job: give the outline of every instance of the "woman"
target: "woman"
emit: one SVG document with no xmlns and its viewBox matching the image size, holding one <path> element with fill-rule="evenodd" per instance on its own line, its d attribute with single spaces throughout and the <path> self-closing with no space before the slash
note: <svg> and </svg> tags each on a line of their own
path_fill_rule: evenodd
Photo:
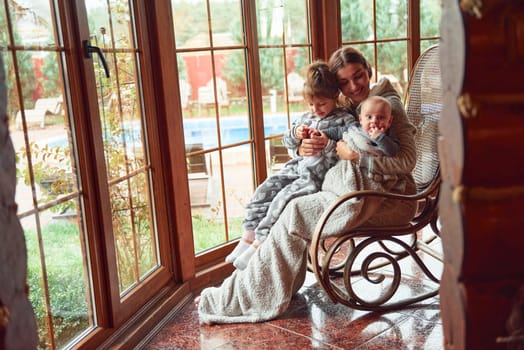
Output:
<svg viewBox="0 0 524 350">
<path fill-rule="evenodd" d="M 371 171 L 394 175 L 395 180 L 390 182 L 382 189 L 399 193 L 415 193 L 415 186 L 411 173 L 415 165 L 416 157 L 414 138 L 415 128 L 409 123 L 399 95 L 387 80 L 382 81 L 371 89 L 369 85 L 372 72 L 368 62 L 360 52 L 352 48 L 341 48 L 332 55 L 329 61 L 330 69 L 336 73 L 342 93 L 346 99 L 350 109 L 357 110 L 359 104 L 370 95 L 378 95 L 387 98 L 392 106 L 393 122 L 390 129 L 397 135 L 401 148 L 396 157 L 362 157 L 343 142 L 337 143 L 337 152 L 341 160 L 327 172 L 320 192 L 292 200 L 287 206 L 271 230 L 267 239 L 251 259 L 245 270 L 236 270 L 218 287 L 205 288 L 196 300 L 200 321 L 207 324 L 218 323 L 259 322 L 275 318 L 286 310 L 293 295 L 303 284 L 307 268 L 308 245 L 317 223 L 323 212 L 338 196 L 359 188 L 374 189 L 366 174 Z M 325 229 L 325 236 L 338 235 L 341 230 L 362 225 L 403 225 L 411 219 L 415 210 L 415 203 L 374 198 L 370 200 L 349 202 L 337 209 Z M 297 152 L 301 155 L 315 155 L 328 143 L 325 137 L 316 137 L 302 143 Z"/>
</svg>

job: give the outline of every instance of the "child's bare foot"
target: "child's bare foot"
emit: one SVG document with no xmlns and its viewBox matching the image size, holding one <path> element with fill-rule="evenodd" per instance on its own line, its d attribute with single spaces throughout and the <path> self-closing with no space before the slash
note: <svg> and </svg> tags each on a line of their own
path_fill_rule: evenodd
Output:
<svg viewBox="0 0 524 350">
<path fill-rule="evenodd" d="M 246 268 L 249 261 L 256 251 L 258 247 L 253 244 L 247 248 L 241 255 L 234 260 L 233 264 L 236 268 L 240 270 L 244 270 Z"/>
<path fill-rule="evenodd" d="M 248 230 L 246 231 L 245 231 L 237 245 L 231 253 L 226 257 L 225 261 L 229 263 L 233 263 L 244 251 L 248 249 L 251 244 L 253 243 L 255 236 L 255 235 L 254 231 Z"/>
</svg>

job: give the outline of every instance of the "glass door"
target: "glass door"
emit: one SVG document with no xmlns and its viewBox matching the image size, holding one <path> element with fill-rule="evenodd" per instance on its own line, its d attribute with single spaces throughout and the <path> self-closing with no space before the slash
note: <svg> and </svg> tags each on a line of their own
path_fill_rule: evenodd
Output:
<svg viewBox="0 0 524 350">
<path fill-rule="evenodd" d="M 0 42 L 7 72 L 10 129 L 17 156 L 18 180 L 16 198 L 19 208 L 18 212 L 27 241 L 29 295 L 36 314 L 39 332 L 39 348 L 52 349 L 70 346 L 95 330 L 114 329 L 128 319 L 152 298 L 173 276 L 172 267 L 162 261 L 173 261 L 159 248 L 171 246 L 167 235 L 167 218 L 156 213 L 166 211 L 161 187 L 162 171 L 150 148 L 159 147 L 149 107 L 155 103 L 144 98 L 144 75 L 152 82 L 140 38 L 144 35 L 137 30 L 137 13 L 145 13 L 144 8 L 133 8 L 134 2 L 118 0 L 98 0 L 62 2 L 45 0 L 29 2 L 5 1 L 0 4 Z"/>
<path fill-rule="evenodd" d="M 146 119 L 142 101 L 143 89 L 141 79 L 139 49 L 136 37 L 135 19 L 130 2 L 124 1 L 91 0 L 85 1 L 89 34 L 89 38 L 81 39 L 85 56 L 92 59 L 93 65 L 90 67 L 94 74 L 87 74 L 86 79 L 94 79 L 98 109 L 98 117 L 92 114 L 90 119 L 94 134 L 94 140 L 103 151 L 99 168 L 105 168 L 105 172 L 100 175 L 104 182 L 101 195 L 107 198 L 106 206 L 110 213 L 110 220 L 107 224 L 111 226 L 112 240 L 108 244 L 114 252 L 116 261 L 119 295 L 123 296 L 139 284 L 159 265 L 158 242 L 156 235 L 156 217 L 153 211 L 152 166 L 150 161 Z"/>
</svg>

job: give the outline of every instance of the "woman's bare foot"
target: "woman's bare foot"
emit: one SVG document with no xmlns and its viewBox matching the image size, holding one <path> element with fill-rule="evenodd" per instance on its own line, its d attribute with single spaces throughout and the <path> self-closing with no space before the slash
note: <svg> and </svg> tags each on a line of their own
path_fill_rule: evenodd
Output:
<svg viewBox="0 0 524 350">
<path fill-rule="evenodd" d="M 198 308 L 201 298 L 200 294 L 199 296 L 195 297 L 194 302 L 194 304 L 198 311 Z M 199 323 L 202 325 L 210 325 L 214 324 L 212 322 L 208 322 L 202 321 L 202 320 L 199 316 Z"/>
<path fill-rule="evenodd" d="M 202 296 L 197 296 L 196 298 L 195 296 L 194 303 L 195 307 L 198 309 L 199 304 L 201 297 Z"/>
</svg>

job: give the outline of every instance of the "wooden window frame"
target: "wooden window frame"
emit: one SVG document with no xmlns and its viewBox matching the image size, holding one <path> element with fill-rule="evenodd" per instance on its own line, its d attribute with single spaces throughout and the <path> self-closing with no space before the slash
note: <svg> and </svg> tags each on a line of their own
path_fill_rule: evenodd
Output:
<svg viewBox="0 0 524 350">
<path fill-rule="evenodd" d="M 175 47 L 174 31 L 164 29 L 174 27 L 170 0 L 148 1 L 133 0 L 138 33 L 138 40 L 142 48 L 141 66 L 144 71 L 143 79 L 145 108 L 148 121 L 153 127 L 148 129 L 151 146 L 151 160 L 155 167 L 154 175 L 155 181 L 164 187 L 154 189 L 155 197 L 158 201 L 156 213 L 168 219 L 158 223 L 160 254 L 165 270 L 156 291 L 132 293 L 120 314 L 103 313 L 99 315 L 100 328 L 78 342 L 76 348 L 108 347 L 117 344 L 123 346 L 144 342 L 150 330 L 162 322 L 163 318 L 203 287 L 221 280 L 234 269 L 222 260 L 236 243 L 232 242 L 212 250 L 198 257 L 194 255 L 189 192 L 187 184 L 187 169 L 179 164 L 185 164 L 181 102 L 178 86 L 176 55 L 164 47 Z M 108 284 L 117 281 L 116 271 L 108 271 L 106 262 L 105 249 L 113 243 L 104 235 L 108 221 L 99 219 L 109 212 L 107 203 L 97 203 L 101 189 L 91 182 L 86 182 L 84 188 L 86 199 L 86 219 L 91 230 L 88 238 L 92 252 L 92 271 L 95 288 L 96 310 L 111 310 L 117 302 L 114 295 L 107 294 Z M 92 126 L 87 121 L 91 111 L 99 109 L 94 103 L 85 104 L 82 67 L 77 63 L 85 60 L 79 38 L 88 33 L 79 33 L 76 28 L 83 26 L 87 29 L 87 23 L 77 23 L 73 20 L 76 9 L 75 1 L 67 2 L 59 1 L 61 22 L 64 28 L 64 46 L 70 48 L 65 54 L 73 79 L 70 87 L 77 126 L 91 130 Z M 256 174 L 257 179 L 264 179 L 267 175 L 264 141 L 262 97 L 259 69 L 258 44 L 256 25 L 256 7 L 253 1 L 245 1 L 244 6 L 246 33 L 245 43 L 248 54 L 249 86 L 252 98 L 252 112 L 256 116 L 254 126 Z M 310 0 L 312 58 L 326 59 L 341 45 L 340 1 L 324 0 Z M 409 0 L 408 57 L 411 67 L 420 53 L 420 6 L 417 0 Z M 102 145 L 97 145 L 93 152 L 86 134 L 78 134 L 79 156 L 86 167 L 81 170 L 82 179 L 102 171 L 97 165 L 97 159 L 103 158 Z"/>
</svg>

